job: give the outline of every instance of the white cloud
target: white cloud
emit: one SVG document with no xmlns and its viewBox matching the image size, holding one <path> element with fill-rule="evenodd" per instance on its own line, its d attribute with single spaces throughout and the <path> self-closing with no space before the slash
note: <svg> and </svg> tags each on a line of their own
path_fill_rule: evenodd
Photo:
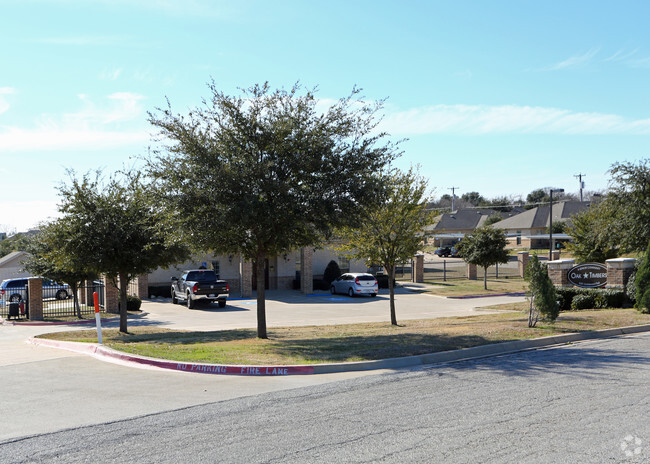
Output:
<svg viewBox="0 0 650 464">
<path fill-rule="evenodd" d="M 604 134 L 650 134 L 650 119 L 641 119 L 635 120 L 612 114 L 577 112 L 555 108 L 510 105 L 496 106 L 468 105 L 437 105 L 401 111 L 388 112 L 380 128 L 393 135 L 436 134 L 471 135 L 500 134 L 566 134 L 581 135 Z"/>
<path fill-rule="evenodd" d="M 117 68 L 113 69 L 106 69 L 101 72 L 99 76 L 100 79 L 113 81 L 117 80 L 120 76 L 122 72 L 122 68 Z"/>
<path fill-rule="evenodd" d="M 76 112 L 59 115 L 42 115 L 34 128 L 16 127 L 4 127 L 0 129 L 0 150 L 22 151 L 35 150 L 83 149 L 88 150 L 112 148 L 127 145 L 144 143 L 150 139 L 149 132 L 141 127 L 139 117 L 144 113 L 139 103 L 144 97 L 137 94 L 126 92 L 119 92 L 109 96 L 98 104 L 84 94 L 77 95 L 83 107 Z"/>
<path fill-rule="evenodd" d="M 606 62 L 612 62 L 622 61 L 626 60 L 637 53 L 638 49 L 638 48 L 628 52 L 624 49 L 621 49 L 615 52 L 615 53 L 602 61 Z"/>
<path fill-rule="evenodd" d="M 599 50 L 598 48 L 593 48 L 582 55 L 576 55 L 555 64 L 549 67 L 542 69 L 549 71 L 583 67 L 591 61 L 598 54 Z"/>
</svg>

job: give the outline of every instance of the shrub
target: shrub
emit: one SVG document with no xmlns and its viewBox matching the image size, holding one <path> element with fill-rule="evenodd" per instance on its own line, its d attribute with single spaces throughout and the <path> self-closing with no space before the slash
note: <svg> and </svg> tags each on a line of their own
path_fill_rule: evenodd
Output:
<svg viewBox="0 0 650 464">
<path fill-rule="evenodd" d="M 342 273 L 339 266 L 337 262 L 332 259 L 328 264 L 324 272 L 322 280 L 326 282 L 326 289 L 329 289 L 330 284 L 339 277 Z"/>
<path fill-rule="evenodd" d="M 588 294 L 579 294 L 574 297 L 571 304 L 571 309 L 576 310 L 591 309 L 595 307 L 595 299 L 593 294 Z"/>
<path fill-rule="evenodd" d="M 626 301 L 626 294 L 624 290 L 618 289 L 604 289 L 599 292 L 604 296 L 605 302 L 605 308 L 622 308 Z"/>
<path fill-rule="evenodd" d="M 132 295 L 127 295 L 127 311 L 139 311 L 141 306 L 142 302 L 140 298 Z"/>
<path fill-rule="evenodd" d="M 643 307 L 642 299 L 644 298 L 647 291 L 650 287 L 650 243 L 648 249 L 642 263 L 638 267 L 635 278 L 636 296 L 636 304 L 637 308 L 642 309 Z"/>
<path fill-rule="evenodd" d="M 561 288 L 556 288 L 556 292 L 558 299 L 561 311 L 567 311 L 571 310 L 571 306 L 573 298 L 579 293 L 579 289 L 571 287 L 559 287 Z"/>
<path fill-rule="evenodd" d="M 650 288 L 648 289 L 647 289 L 642 298 L 639 308 L 640 311 L 645 314 L 650 314 Z"/>
</svg>

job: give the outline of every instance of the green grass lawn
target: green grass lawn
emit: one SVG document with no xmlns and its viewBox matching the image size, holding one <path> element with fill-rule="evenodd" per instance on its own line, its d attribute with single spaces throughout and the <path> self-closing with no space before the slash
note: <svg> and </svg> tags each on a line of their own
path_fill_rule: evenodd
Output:
<svg viewBox="0 0 650 464">
<path fill-rule="evenodd" d="M 327 326 L 272 328 L 268 330 L 269 340 L 256 339 L 256 330 L 236 330 L 201 332 L 177 331 L 147 327 L 131 327 L 129 334 L 121 334 L 115 329 L 103 330 L 104 344 L 118 350 L 141 355 L 184 362 L 196 362 L 222 364 L 273 365 L 291 365 L 383 359 L 443 351 L 514 340 L 528 339 L 557 334 L 594 330 L 650 323 L 650 316 L 628 309 L 569 312 L 562 313 L 555 323 L 539 322 L 536 328 L 527 328 L 527 302 L 499 307 L 510 311 L 498 314 L 463 317 L 404 321 L 398 326 L 392 326 L 388 323 L 373 323 Z M 96 333 L 93 329 L 42 335 L 42 338 L 96 343 Z"/>
<path fill-rule="evenodd" d="M 507 293 L 516 293 L 525 292 L 528 284 L 521 278 L 496 279 L 492 278 L 488 278 L 487 283 L 488 290 L 484 290 L 484 283 L 482 278 L 476 280 L 459 279 L 457 280 L 449 280 L 445 282 L 436 281 L 424 282 L 437 286 L 427 292 L 433 294 L 452 297 L 476 295 L 483 295 Z"/>
</svg>

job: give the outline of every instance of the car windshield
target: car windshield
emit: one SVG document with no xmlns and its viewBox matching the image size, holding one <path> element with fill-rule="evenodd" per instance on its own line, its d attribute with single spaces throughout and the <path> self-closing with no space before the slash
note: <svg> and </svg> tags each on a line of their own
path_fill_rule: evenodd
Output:
<svg viewBox="0 0 650 464">
<path fill-rule="evenodd" d="M 362 275 L 357 278 L 361 281 L 370 281 L 375 280 L 375 277 L 374 277 L 370 275 Z"/>
<path fill-rule="evenodd" d="M 187 281 L 208 282 L 213 282 L 217 279 L 216 274 L 213 270 L 202 270 L 198 271 L 193 271 L 189 272 L 186 279 Z"/>
</svg>

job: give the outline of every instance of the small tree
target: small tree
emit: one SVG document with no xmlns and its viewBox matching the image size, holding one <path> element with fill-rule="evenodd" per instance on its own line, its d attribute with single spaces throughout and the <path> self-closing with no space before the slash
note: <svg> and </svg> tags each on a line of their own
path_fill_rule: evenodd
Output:
<svg viewBox="0 0 650 464">
<path fill-rule="evenodd" d="M 323 279 L 327 284 L 328 286 L 342 274 L 341 270 L 337 262 L 333 260 L 331 260 L 326 267 L 324 272 Z"/>
<path fill-rule="evenodd" d="M 508 263 L 508 254 L 505 248 L 507 242 L 503 230 L 489 227 L 482 227 L 474 230 L 471 234 L 464 237 L 460 244 L 460 252 L 462 257 L 467 263 L 476 265 L 484 268 L 484 287 L 487 291 L 487 269 L 491 266 L 500 263 Z"/>
<path fill-rule="evenodd" d="M 73 257 L 76 262 L 85 261 L 88 270 L 98 274 L 104 274 L 112 285 L 120 290 L 120 331 L 127 333 L 127 291 L 129 282 L 139 275 L 182 261 L 188 257 L 190 251 L 179 240 L 174 230 L 165 227 L 162 210 L 152 202 L 146 190 L 136 175 L 123 179 L 111 178 L 105 185 L 100 182 L 99 173 L 94 180 L 87 175 L 79 180 L 71 173 L 71 183 L 60 187 L 62 202 L 59 208 L 64 215 L 61 221 L 66 221 L 66 239 L 60 244 L 61 252 Z"/>
<path fill-rule="evenodd" d="M 548 274 L 546 266 L 542 265 L 535 253 L 531 258 L 526 268 L 525 275 L 525 279 L 529 284 L 528 294 L 529 302 L 529 306 L 528 327 L 535 327 L 538 320 L 539 320 L 540 314 L 546 319 L 553 321 L 558 317 L 560 308 L 556 301 L 557 299 L 555 288 Z"/>
<path fill-rule="evenodd" d="M 432 222 L 431 213 L 426 210 L 428 200 L 425 195 L 427 186 L 427 182 L 411 169 L 408 173 L 394 172 L 386 175 L 383 183 L 387 189 L 381 202 L 368 210 L 357 227 L 344 229 L 341 234 L 345 240 L 343 248 L 350 256 L 366 260 L 369 264 L 381 264 L 388 275 L 391 324 L 397 325 L 394 296 L 394 285 L 396 264 L 411 259 L 418 250 L 423 238 L 424 227 Z"/>
<path fill-rule="evenodd" d="M 73 235 L 74 231 L 71 226 L 72 224 L 64 219 L 60 219 L 40 226 L 40 232 L 30 240 L 27 248 L 30 254 L 25 263 L 25 269 L 33 274 L 45 277 L 57 282 L 67 283 L 72 291 L 74 305 L 77 313 L 77 317 L 81 318 L 81 310 L 78 300 L 78 290 L 84 281 L 92 279 L 95 275 L 91 270 L 86 259 L 82 256 L 68 252 L 65 247 L 66 243 Z"/>
</svg>

